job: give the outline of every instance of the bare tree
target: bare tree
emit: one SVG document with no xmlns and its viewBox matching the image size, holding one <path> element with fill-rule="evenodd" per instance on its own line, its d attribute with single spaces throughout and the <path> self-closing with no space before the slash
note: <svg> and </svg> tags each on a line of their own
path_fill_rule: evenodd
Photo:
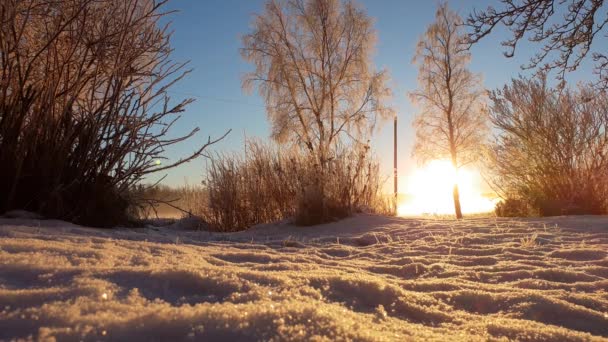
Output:
<svg viewBox="0 0 608 342">
<path fill-rule="evenodd" d="M 386 72 L 375 72 L 372 66 L 371 57 L 376 37 L 371 20 L 362 9 L 351 1 L 329 0 L 271 0 L 266 4 L 264 13 L 255 17 L 252 32 L 243 37 L 242 56 L 255 65 L 255 70 L 245 77 L 244 86 L 248 88 L 256 84 L 266 103 L 269 118 L 272 124 L 272 136 L 279 142 L 291 141 L 304 147 L 317 159 L 320 170 L 324 170 L 336 143 L 345 136 L 355 138 L 361 133 L 366 133 L 373 129 L 378 115 L 385 116 L 392 112 L 381 101 L 391 93 L 385 85 Z"/>
<path fill-rule="evenodd" d="M 469 36 L 469 44 L 475 43 L 491 33 L 496 26 L 505 25 L 512 33 L 511 38 L 501 43 L 507 48 L 505 56 L 510 57 L 514 56 L 518 43 L 527 36 L 529 41 L 542 44 L 541 49 L 524 68 L 539 68 L 545 72 L 553 69 L 558 71 L 558 79 L 563 82 L 566 73 L 577 69 L 581 63 L 589 54 L 596 63 L 594 72 L 600 77 L 596 85 L 603 89 L 608 89 L 608 57 L 602 48 L 606 46 L 601 40 L 608 37 L 608 33 L 605 29 L 608 19 L 603 0 L 579 0 L 575 1 L 537 0 L 501 0 L 502 6 L 498 9 L 492 6 L 483 11 L 475 11 L 468 17 L 467 24 L 472 30 Z M 595 44 L 596 50 L 592 49 Z"/>
<path fill-rule="evenodd" d="M 251 89 L 255 84 L 265 100 L 269 118 L 272 124 L 272 137 L 280 143 L 290 142 L 307 152 L 316 170 L 307 187 L 300 191 L 302 204 L 297 215 L 300 219 L 309 215 L 319 222 L 331 219 L 326 186 L 331 168 L 330 161 L 336 157 L 336 147 L 340 143 L 349 143 L 354 148 L 368 150 L 368 140 L 378 117 L 384 117 L 393 113 L 382 102 L 391 93 L 385 85 L 386 73 L 375 71 L 372 65 L 371 56 L 376 37 L 372 21 L 362 9 L 349 0 L 268 0 L 263 14 L 255 16 L 252 32 L 243 36 L 242 56 L 255 65 L 255 70 L 244 78 L 244 87 Z"/>
<path fill-rule="evenodd" d="M 559 91 L 548 87 L 545 75 L 532 79 L 521 78 L 512 80 L 511 84 L 491 93 L 491 119 L 496 129 L 496 134 L 489 158 L 491 174 L 490 182 L 505 201 L 514 200 L 522 201 L 541 215 L 586 214 L 605 214 L 607 209 L 608 183 L 608 99 L 605 92 L 598 91 L 589 86 L 582 86 L 574 90 L 566 88 Z"/>
<path fill-rule="evenodd" d="M 158 22 L 165 14 L 162 9 L 166 1 L 144 0 L 5 0 L 0 5 L 0 211 L 16 208 L 34 210 L 51 216 L 96 225 L 113 225 L 131 203 L 125 197 L 131 187 L 148 174 L 169 169 L 198 157 L 213 141 L 209 140 L 190 155 L 166 165 L 160 165 L 166 147 L 192 137 L 198 128 L 181 137 L 168 138 L 169 131 L 179 114 L 193 100 L 171 101 L 166 91 L 187 73 L 184 64 L 171 62 L 170 55 L 169 32 Z"/>
<path fill-rule="evenodd" d="M 419 69 L 418 80 L 419 88 L 408 95 L 421 106 L 421 111 L 414 121 L 416 136 L 414 155 L 423 162 L 433 159 L 449 159 L 456 170 L 465 165 L 477 161 L 480 144 L 484 141 L 487 129 L 487 116 L 483 106 L 483 95 L 480 76 L 471 73 L 467 68 L 470 58 L 470 53 L 461 47 L 465 36 L 461 30 L 461 18 L 444 3 L 439 6 L 436 15 L 436 21 L 428 27 L 425 33 L 419 40 L 413 62 L 417 64 Z M 453 189 L 455 212 L 457 218 L 462 218 L 458 185 L 455 181 Z"/>
</svg>

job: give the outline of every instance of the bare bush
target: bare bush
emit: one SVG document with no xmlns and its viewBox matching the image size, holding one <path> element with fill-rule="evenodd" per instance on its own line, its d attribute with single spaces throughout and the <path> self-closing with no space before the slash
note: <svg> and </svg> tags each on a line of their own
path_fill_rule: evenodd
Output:
<svg viewBox="0 0 608 342">
<path fill-rule="evenodd" d="M 338 219 L 349 215 L 357 211 L 378 211 L 387 212 L 385 199 L 381 195 L 381 184 L 379 176 L 379 165 L 370 158 L 368 148 L 346 150 L 332 158 L 328 164 L 329 180 L 326 184 L 326 192 L 322 198 L 317 187 L 310 187 L 311 179 L 315 179 L 317 170 L 309 155 L 303 155 L 296 149 L 284 149 L 255 142 L 248 142 L 245 156 L 224 154 L 213 157 L 210 162 L 205 183 L 205 188 L 208 195 L 207 207 L 201 215 L 215 229 L 224 231 L 241 230 L 256 224 L 272 222 L 294 217 L 297 224 L 305 225 L 318 223 L 321 210 L 317 207 L 325 200 L 330 219 Z"/>
<path fill-rule="evenodd" d="M 584 214 L 606 214 L 608 193 L 608 98 L 605 92 L 599 92 L 587 86 L 579 86 L 576 90 L 566 89 L 560 92 L 547 86 L 545 76 L 535 79 L 515 78 L 511 84 L 491 93 L 491 119 L 497 130 L 497 136 L 490 153 L 491 167 L 493 171 L 492 183 L 503 198 L 522 200 L 541 215 Z"/>
<path fill-rule="evenodd" d="M 495 212 L 496 216 L 501 217 L 521 217 L 538 216 L 538 214 L 530 205 L 526 200 L 511 197 L 503 199 L 496 204 L 495 208 Z"/>
<path fill-rule="evenodd" d="M 191 155 L 165 165 L 159 165 L 166 147 L 192 137 L 198 128 L 181 137 L 169 138 L 168 133 L 177 117 L 192 100 L 170 101 L 166 91 L 187 73 L 183 64 L 171 62 L 168 29 L 159 24 L 165 1 L 143 0 L 52 0 L 48 1 L 24 0 L 7 0 L 0 3 L 0 159 L 0 212 L 16 208 L 32 210 L 50 216 L 92 225 L 109 226 L 126 221 L 132 200 L 124 195 L 129 193 L 128 189 L 150 173 L 166 170 L 197 157 L 213 142 L 209 141 Z"/>
</svg>

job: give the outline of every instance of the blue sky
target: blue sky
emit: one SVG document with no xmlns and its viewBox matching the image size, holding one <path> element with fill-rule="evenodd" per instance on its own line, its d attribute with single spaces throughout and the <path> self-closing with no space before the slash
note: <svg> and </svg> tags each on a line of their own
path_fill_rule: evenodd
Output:
<svg viewBox="0 0 608 342">
<path fill-rule="evenodd" d="M 268 139 L 270 126 L 267 120 L 263 102 L 256 92 L 249 94 L 241 90 L 241 77 L 253 68 L 240 57 L 241 36 L 249 31 L 252 14 L 262 12 L 265 0 L 174 0 L 169 2 L 167 9 L 176 9 L 180 12 L 171 15 L 173 34 L 174 60 L 179 61 L 190 60 L 190 67 L 194 69 L 188 77 L 172 88 L 171 96 L 177 99 L 190 96 L 197 100 L 189 106 L 174 128 L 174 134 L 184 133 L 197 126 L 201 130 L 197 136 L 169 150 L 168 155 L 175 157 L 192 152 L 210 136 L 215 137 L 232 128 L 232 133 L 223 141 L 212 147 L 214 151 L 238 152 L 243 150 L 244 136 Z M 398 114 L 399 121 L 398 136 L 400 187 L 400 192 L 404 190 L 405 179 L 417 165 L 411 157 L 414 133 L 411 123 L 416 111 L 407 98 L 407 92 L 416 88 L 417 68 L 411 63 L 417 40 L 434 18 L 437 2 L 430 1 L 376 0 L 360 0 L 359 2 L 375 20 L 378 38 L 374 62 L 377 68 L 387 69 L 391 77 L 390 85 L 393 90 L 392 105 Z M 472 48 L 471 70 L 483 74 L 485 88 L 493 89 L 501 86 L 519 74 L 527 74 L 519 69 L 528 59 L 534 47 L 527 43 L 522 44 L 515 57 L 510 59 L 504 57 L 500 41 L 506 37 L 505 32 L 500 30 Z M 372 145 L 382 165 L 383 172 L 388 176 L 392 170 L 392 121 L 381 124 Z M 200 159 L 168 172 L 165 184 L 175 185 L 187 182 L 191 184 L 200 182 L 204 174 L 205 160 Z M 479 0 L 451 0 L 447 3 L 464 17 L 474 8 L 482 9 L 492 2 Z"/>
</svg>

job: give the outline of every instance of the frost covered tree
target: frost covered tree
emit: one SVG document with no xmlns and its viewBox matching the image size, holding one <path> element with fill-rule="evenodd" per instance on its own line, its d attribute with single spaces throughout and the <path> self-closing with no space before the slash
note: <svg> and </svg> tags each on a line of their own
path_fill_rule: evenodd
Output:
<svg viewBox="0 0 608 342">
<path fill-rule="evenodd" d="M 337 144 L 351 138 L 357 141 L 357 137 L 370 132 L 379 116 L 390 115 L 391 110 L 384 105 L 383 99 L 391 93 L 384 83 L 388 75 L 383 71 L 376 71 L 372 64 L 371 55 L 376 39 L 372 19 L 352 1 L 328 0 L 270 0 L 266 5 L 263 13 L 255 16 L 252 31 L 243 37 L 242 56 L 254 65 L 256 69 L 245 77 L 244 86 L 249 89 L 256 84 L 265 101 L 272 128 L 272 137 L 279 142 L 294 142 L 308 151 L 315 158 L 320 170 L 324 170 Z"/>
<path fill-rule="evenodd" d="M 475 161 L 479 157 L 480 144 L 484 141 L 487 130 L 487 114 L 483 107 L 483 91 L 481 87 L 481 77 L 469 71 L 467 67 L 470 60 L 470 53 L 462 48 L 465 36 L 461 29 L 462 19 L 444 3 L 439 5 L 436 15 L 436 21 L 429 26 L 419 41 L 413 62 L 418 66 L 418 88 L 409 94 L 411 99 L 419 105 L 421 111 L 415 119 L 416 139 L 414 154 L 422 163 L 434 159 L 449 159 L 456 170 L 465 165 Z M 458 184 L 454 182 L 453 194 L 456 218 L 462 218 Z"/>
<path fill-rule="evenodd" d="M 496 133 L 488 158 L 491 171 L 489 182 L 497 193 L 504 199 L 503 207 L 519 202 L 526 205 L 533 213 L 545 216 L 558 215 L 605 214 L 608 207 L 608 94 L 581 83 L 577 88 L 564 88 L 559 91 L 548 86 L 546 76 L 542 74 L 538 77 L 514 79 L 507 85 L 490 93 L 491 106 L 489 115 Z M 525 211 L 504 214 L 530 214 Z"/>
<path fill-rule="evenodd" d="M 596 85 L 601 89 L 608 90 L 608 57 L 605 50 L 605 40 L 608 36 L 606 28 L 608 18 L 604 0 L 587 0 L 567 1 L 545 0 L 501 0 L 501 5 L 497 8 L 490 6 L 485 11 L 475 11 L 468 17 L 467 24 L 472 30 L 469 36 L 469 43 L 473 44 L 487 36 L 498 26 L 503 25 L 510 30 L 512 34 L 510 38 L 501 43 L 507 48 L 505 56 L 510 57 L 514 56 L 516 48 L 519 42 L 526 37 L 532 42 L 542 44 L 542 48 L 538 52 L 524 68 L 535 68 L 540 67 L 541 71 L 556 70 L 558 74 L 558 79 L 564 82 L 564 77 L 567 72 L 577 69 L 585 58 L 589 55 L 596 62 L 595 71 L 599 79 Z"/>
<path fill-rule="evenodd" d="M 255 16 L 251 32 L 243 37 L 242 56 L 256 67 L 244 80 L 244 87 L 250 89 L 256 85 L 265 102 L 269 119 L 272 125 L 272 136 L 278 143 L 288 143 L 301 150 L 310 158 L 312 174 L 301 175 L 307 185 L 300 190 L 299 207 L 295 221 L 304 224 L 313 224 L 329 220 L 353 209 L 340 199 L 344 194 L 332 193 L 330 183 L 337 184 L 348 194 L 351 179 L 336 179 L 333 161 L 343 158 L 343 150 L 357 151 L 360 157 L 366 158 L 369 150 L 368 141 L 378 118 L 391 115 L 391 110 L 384 105 L 384 98 L 391 94 L 385 83 L 387 76 L 384 71 L 376 71 L 372 63 L 372 53 L 376 38 L 372 19 L 352 1 L 330 0 L 271 0 L 266 3 L 264 13 Z"/>
</svg>

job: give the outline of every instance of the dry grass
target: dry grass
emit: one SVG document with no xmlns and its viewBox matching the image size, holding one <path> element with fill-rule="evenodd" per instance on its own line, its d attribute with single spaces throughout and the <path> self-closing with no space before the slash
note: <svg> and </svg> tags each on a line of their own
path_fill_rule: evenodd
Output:
<svg viewBox="0 0 608 342">
<path fill-rule="evenodd" d="M 325 177 L 320 177 L 314 160 L 298 150 L 285 150 L 271 145 L 248 141 L 245 156 L 227 154 L 217 155 L 210 160 L 204 188 L 208 197 L 206 201 L 207 205 L 199 214 L 218 230 L 223 231 L 241 230 L 256 224 L 272 222 L 294 217 L 297 223 L 303 225 L 316 224 L 346 217 L 355 212 L 367 211 L 387 214 L 392 212 L 391 203 L 382 193 L 382 184 L 379 173 L 379 165 L 370 157 L 367 148 L 355 148 L 351 151 L 338 152 L 328 164 Z"/>
<path fill-rule="evenodd" d="M 207 207 L 208 199 L 207 190 L 201 185 L 194 185 L 186 183 L 186 184 L 176 187 L 159 184 L 153 186 L 141 185 L 132 190 L 130 196 L 136 198 L 138 202 L 142 204 L 138 209 L 136 216 L 142 219 L 162 218 L 177 219 L 185 217 L 197 216 L 197 214 L 204 213 Z"/>
<path fill-rule="evenodd" d="M 378 164 L 366 153 L 343 153 L 331 161 L 324 193 L 320 193 L 318 187 L 314 186 L 318 180 L 314 165 L 308 157 L 295 150 L 282 150 L 275 146 L 256 142 L 248 142 L 245 155 L 229 154 L 218 154 L 209 159 L 206 180 L 200 185 L 185 185 L 176 188 L 160 185 L 151 187 L 141 186 L 131 195 L 146 204 L 138 213 L 141 218 L 161 217 L 178 218 L 189 216 L 199 217 L 207 223 L 207 228 L 218 231 L 239 231 L 258 224 L 280 221 L 288 219 L 304 225 L 340 219 L 357 212 L 363 212 L 392 215 L 394 211 L 393 197 L 382 194 Z"/>
<path fill-rule="evenodd" d="M 538 234 L 537 233 L 533 233 L 532 235 L 520 239 L 520 246 L 523 248 L 533 248 L 537 246 L 537 242 L 536 240 L 538 236 Z"/>
</svg>

